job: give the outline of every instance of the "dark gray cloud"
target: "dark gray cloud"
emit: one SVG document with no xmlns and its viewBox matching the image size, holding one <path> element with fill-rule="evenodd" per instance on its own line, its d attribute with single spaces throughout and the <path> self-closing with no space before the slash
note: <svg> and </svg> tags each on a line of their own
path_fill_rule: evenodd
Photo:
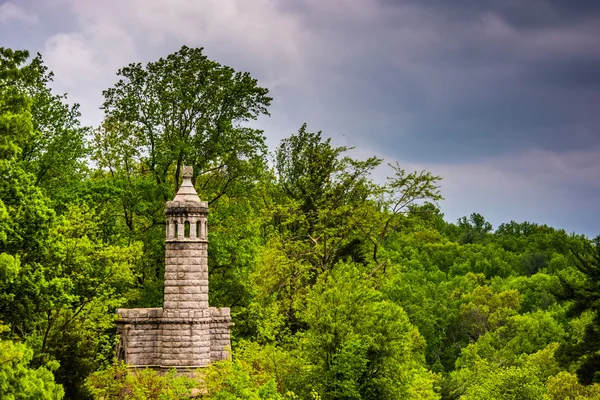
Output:
<svg viewBox="0 0 600 400">
<path fill-rule="evenodd" d="M 461 161 L 536 148 L 558 151 L 600 148 L 599 116 L 596 110 L 600 97 L 600 49 L 596 42 L 600 34 L 600 6 L 598 2 L 520 1 L 465 1 L 426 1 L 380 2 L 381 8 L 367 10 L 363 18 L 354 10 L 315 7 L 312 2 L 296 2 L 286 12 L 298 13 L 304 26 L 329 42 L 328 68 L 321 83 L 332 96 L 331 103 L 336 105 L 328 113 L 339 113 L 335 120 L 346 120 L 349 133 L 367 135 L 384 150 L 393 149 L 396 157 L 415 160 Z M 384 121 L 363 120 L 378 112 L 388 116 Z"/>
<path fill-rule="evenodd" d="M 445 177 L 443 189 L 447 201 L 441 206 L 450 220 L 478 211 L 489 217 L 495 225 L 513 219 L 549 223 L 592 234 L 600 230 L 600 217 L 595 204 L 600 195 L 600 114 L 597 110 L 600 103 L 600 1 L 589 0 L 436 0 L 266 0 L 252 3 L 245 0 L 207 0 L 202 2 L 149 0 L 12 0 L 10 14 L 0 15 L 0 36 L 7 45 L 42 51 L 49 66 L 56 72 L 56 88 L 81 104 L 85 123 L 96 124 L 100 121 L 101 91 L 114 83 L 116 69 L 132 62 L 148 62 L 178 49 L 182 45 L 205 47 L 206 55 L 239 70 L 247 70 L 272 92 L 271 118 L 261 118 L 255 125 L 265 130 L 271 148 L 307 121 L 310 130 L 321 130 L 337 144 L 354 145 L 363 156 L 375 153 L 400 162 L 408 168 L 425 168 Z"/>
<path fill-rule="evenodd" d="M 381 4 L 392 9 L 401 5 L 411 4 L 424 8 L 437 15 L 442 15 L 446 18 L 458 21 L 472 20 L 487 12 L 492 12 L 503 16 L 513 26 L 526 29 L 537 29 L 545 27 L 558 28 L 596 18 L 600 12 L 600 4 L 594 0 L 565 1 L 561 0 L 530 0 L 526 2 L 518 0 L 482 0 L 478 1 L 464 0 L 447 1 L 443 0 L 376 0 Z"/>
<path fill-rule="evenodd" d="M 600 232 L 600 216 L 594 204 L 600 196 L 600 49 L 600 2 L 528 1 L 465 1 L 380 1 L 378 9 L 366 1 L 364 18 L 354 9 L 339 11 L 315 7 L 313 2 L 296 2 L 285 11 L 299 14 L 304 27 L 318 35 L 327 44 L 326 65 L 318 79 L 321 88 L 318 111 L 307 114 L 326 132 L 346 133 L 345 141 L 403 161 L 406 165 L 430 169 L 445 177 L 446 210 L 450 220 L 477 210 L 482 212 L 497 225 L 510 219 L 538 221 L 592 234 Z M 315 51 L 317 63 L 322 61 L 322 52 Z"/>
</svg>

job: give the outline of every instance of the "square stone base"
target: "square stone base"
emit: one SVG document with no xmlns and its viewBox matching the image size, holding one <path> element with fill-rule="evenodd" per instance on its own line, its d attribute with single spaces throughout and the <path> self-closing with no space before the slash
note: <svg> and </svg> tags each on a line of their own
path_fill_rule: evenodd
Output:
<svg viewBox="0 0 600 400">
<path fill-rule="evenodd" d="M 174 368 L 183 372 L 206 366 L 215 361 L 229 359 L 231 350 L 230 335 L 231 318 L 229 308 L 216 308 L 212 307 L 204 310 L 177 312 L 169 311 L 165 312 L 162 308 L 136 309 L 117 309 L 119 319 L 116 323 L 120 340 L 117 350 L 117 357 L 133 367 L 166 370 Z"/>
</svg>

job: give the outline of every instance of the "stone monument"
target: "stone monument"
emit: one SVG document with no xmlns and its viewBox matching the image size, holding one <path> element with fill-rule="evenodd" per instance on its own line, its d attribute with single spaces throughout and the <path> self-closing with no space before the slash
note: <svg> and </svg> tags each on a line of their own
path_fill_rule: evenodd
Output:
<svg viewBox="0 0 600 400">
<path fill-rule="evenodd" d="M 133 367 L 143 368 L 147 367 L 163 371 L 173 368 L 183 372 L 206 366 L 214 361 L 230 358 L 230 309 L 209 307 L 208 290 L 209 286 L 207 257 L 208 245 L 207 226 L 208 202 L 201 202 L 191 182 L 193 168 L 183 166 L 183 182 L 175 198 L 166 204 L 166 246 L 163 308 L 129 309 L 118 309 L 117 331 L 120 335 L 120 342 L 117 348 L 117 357 Z"/>
</svg>

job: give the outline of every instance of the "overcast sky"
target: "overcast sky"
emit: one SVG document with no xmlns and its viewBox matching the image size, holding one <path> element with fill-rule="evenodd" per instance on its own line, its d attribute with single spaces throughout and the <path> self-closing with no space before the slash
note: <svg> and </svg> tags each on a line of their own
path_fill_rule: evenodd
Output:
<svg viewBox="0 0 600 400">
<path fill-rule="evenodd" d="M 255 125 L 265 130 L 271 149 L 306 122 L 310 131 L 321 130 L 338 145 L 357 146 L 356 157 L 366 157 L 375 154 L 410 169 L 426 169 L 444 177 L 442 210 L 450 221 L 478 211 L 495 226 L 511 220 L 537 222 L 592 236 L 600 233 L 600 1 L 594 0 L 241 0 L 0 0 L 0 45 L 40 52 L 49 68 L 55 72 L 55 91 L 69 93 L 69 100 L 80 103 L 84 124 L 97 125 L 101 120 L 101 91 L 115 84 L 117 69 L 131 62 L 150 62 L 178 50 L 181 46 L 204 47 L 206 56 L 236 69 L 249 71 L 272 95 L 271 118 L 261 118 Z"/>
</svg>

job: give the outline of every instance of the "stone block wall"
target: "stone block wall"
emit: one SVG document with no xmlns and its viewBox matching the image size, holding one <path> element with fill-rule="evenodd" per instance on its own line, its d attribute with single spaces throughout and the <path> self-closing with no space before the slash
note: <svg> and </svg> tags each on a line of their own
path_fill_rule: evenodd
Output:
<svg viewBox="0 0 600 400">
<path fill-rule="evenodd" d="M 180 241 L 167 241 L 166 246 L 164 296 L 164 304 L 163 308 L 166 310 L 201 310 L 208 309 L 209 305 L 208 296 L 208 279 L 207 242 L 189 240 L 188 242 Z"/>
<path fill-rule="evenodd" d="M 210 363 L 210 343 L 209 328 L 211 320 L 208 308 L 204 310 L 198 309 L 191 309 L 165 310 L 162 322 L 162 349 L 161 369 L 180 368 L 188 368 L 193 369 L 206 366 Z"/>
<path fill-rule="evenodd" d="M 231 346 L 230 337 L 230 327 L 231 325 L 230 308 L 219 308 L 211 307 L 210 310 L 211 314 L 210 333 L 210 357 L 211 361 L 214 361 L 230 359 Z"/>
<path fill-rule="evenodd" d="M 208 332 L 209 322 L 204 322 L 188 321 L 182 320 L 172 324 L 172 321 L 164 320 L 162 326 L 162 338 L 161 347 L 162 355 L 160 369 L 167 370 L 173 368 L 193 369 L 206 366 L 210 363 L 210 338 Z"/>
<path fill-rule="evenodd" d="M 120 319 L 117 323 L 117 332 L 121 337 L 117 352 L 117 357 L 124 360 L 129 364 L 144 367 L 154 368 L 160 365 L 161 349 L 161 341 L 162 331 L 161 322 L 163 310 L 160 308 L 151 308 L 147 309 L 121 309 L 117 310 Z"/>
<path fill-rule="evenodd" d="M 231 320 L 229 308 L 216 308 L 212 307 L 205 310 L 186 311 L 174 310 L 170 311 L 159 308 L 143 309 L 118 309 L 117 332 L 121 337 L 117 352 L 117 356 L 128 364 L 140 368 L 151 368 L 164 371 L 174 368 L 180 370 L 185 370 L 203 367 L 214 361 L 230 359 L 230 332 Z"/>
</svg>

